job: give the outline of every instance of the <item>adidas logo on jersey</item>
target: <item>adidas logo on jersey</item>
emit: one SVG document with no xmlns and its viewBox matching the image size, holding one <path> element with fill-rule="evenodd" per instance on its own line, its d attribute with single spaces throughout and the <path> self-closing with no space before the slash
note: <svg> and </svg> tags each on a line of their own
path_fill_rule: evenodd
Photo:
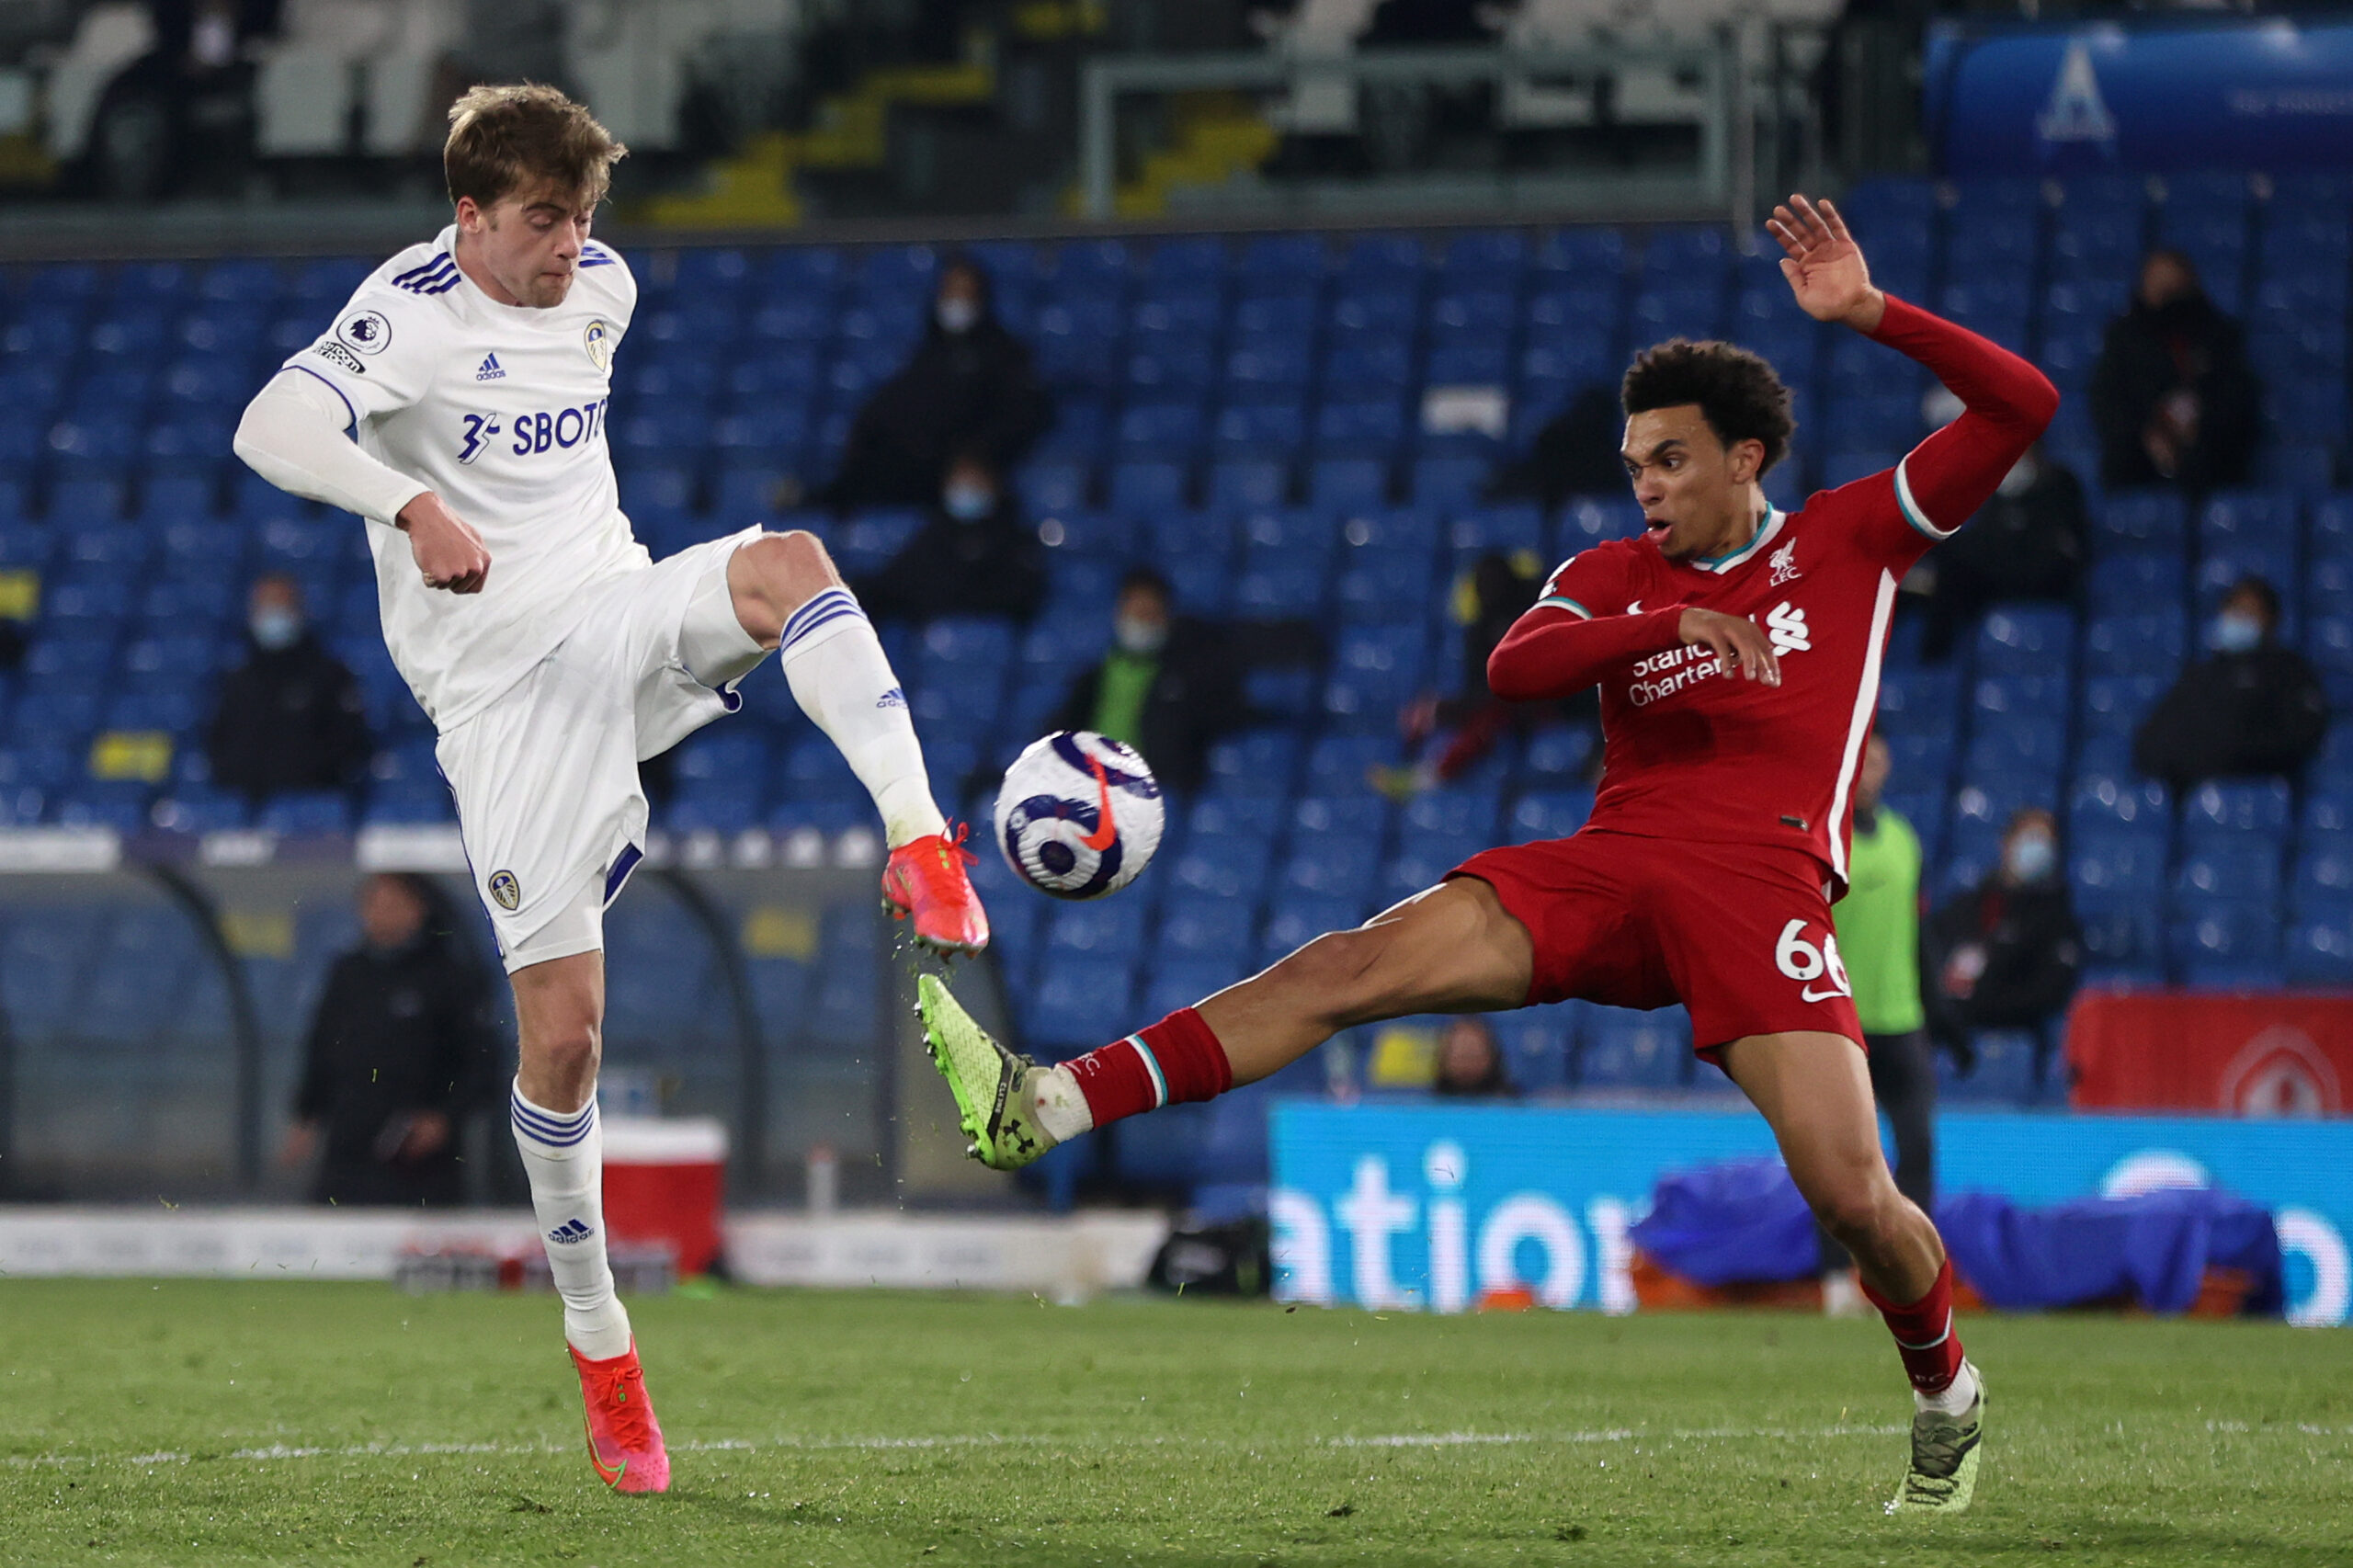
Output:
<svg viewBox="0 0 2353 1568">
<path fill-rule="evenodd" d="M 506 373 L 494 352 L 487 355 L 477 370 L 475 379 L 478 382 L 504 379 Z"/>
</svg>

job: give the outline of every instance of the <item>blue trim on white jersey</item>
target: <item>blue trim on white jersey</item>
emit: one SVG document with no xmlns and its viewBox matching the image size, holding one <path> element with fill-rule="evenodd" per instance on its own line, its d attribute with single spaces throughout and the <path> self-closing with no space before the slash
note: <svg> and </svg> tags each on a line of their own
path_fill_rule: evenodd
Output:
<svg viewBox="0 0 2353 1568">
<path fill-rule="evenodd" d="M 456 286 L 462 277 L 450 255 L 439 252 L 432 261 L 396 276 L 391 281 L 394 287 L 420 295 L 436 295 L 446 292 Z"/>
<path fill-rule="evenodd" d="M 593 244 L 584 244 L 578 267 L 585 267 L 615 265 L 617 258 L 602 247 Z"/>
<path fill-rule="evenodd" d="M 636 845 L 626 845 L 608 872 L 605 884 L 604 903 L 608 907 L 622 890 L 631 874 L 642 858 L 642 852 Z"/>
</svg>

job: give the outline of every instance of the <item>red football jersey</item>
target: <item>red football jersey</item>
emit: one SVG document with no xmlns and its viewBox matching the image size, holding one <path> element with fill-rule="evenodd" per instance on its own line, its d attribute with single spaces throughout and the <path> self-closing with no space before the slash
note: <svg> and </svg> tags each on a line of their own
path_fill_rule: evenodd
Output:
<svg viewBox="0 0 2353 1568">
<path fill-rule="evenodd" d="M 1769 510 L 1748 545 L 1715 561 L 1669 562 L 1649 537 L 1606 541 L 1564 562 L 1490 660 L 1490 681 L 1506 697 L 1563 696 L 1599 682 L 1605 742 L 1604 774 L 1590 826 L 1675 840 L 1795 846 L 1816 855 L 1844 891 L 1854 781 L 1875 712 L 1881 665 L 1901 579 L 1925 551 L 1972 516 L 2051 420 L 2058 394 L 2031 365 L 1984 339 L 1892 297 L 1875 339 L 1923 361 L 1963 401 L 1964 412 L 1892 469 L 1813 496 L 1794 514 Z M 1750 619 L 1767 633 L 1780 663 L 1781 685 L 1723 677 L 1714 653 L 1681 641 L 1679 613 L 1694 607 Z"/>
<path fill-rule="evenodd" d="M 1679 643 L 1615 664 L 1599 679 L 1606 762 L 1591 826 L 1692 841 L 1790 845 L 1809 849 L 1844 881 L 1852 783 L 1875 710 L 1881 663 L 1901 578 L 1941 534 L 1906 517 L 1899 499 L 1900 469 L 1813 495 L 1798 512 L 1770 511 L 1747 547 L 1715 561 L 1670 562 L 1649 538 L 1609 540 L 1582 552 L 1554 572 L 1539 604 L 1594 619 L 1696 607 L 1752 619 L 1767 633 L 1780 662 L 1781 685 L 1722 678 L 1720 660 L 1707 648 Z"/>
</svg>

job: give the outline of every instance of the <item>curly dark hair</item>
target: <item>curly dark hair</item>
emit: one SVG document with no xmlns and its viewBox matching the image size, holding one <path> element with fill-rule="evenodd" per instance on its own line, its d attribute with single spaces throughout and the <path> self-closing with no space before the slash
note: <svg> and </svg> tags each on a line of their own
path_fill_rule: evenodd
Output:
<svg viewBox="0 0 2353 1568">
<path fill-rule="evenodd" d="M 1758 439 L 1765 447 L 1760 476 L 1787 455 L 1795 427 L 1789 391 L 1768 361 L 1749 350 L 1721 341 L 1691 341 L 1679 336 L 1641 351 L 1622 380 L 1621 404 L 1627 415 L 1695 403 L 1712 432 L 1727 449 L 1742 440 Z"/>
</svg>

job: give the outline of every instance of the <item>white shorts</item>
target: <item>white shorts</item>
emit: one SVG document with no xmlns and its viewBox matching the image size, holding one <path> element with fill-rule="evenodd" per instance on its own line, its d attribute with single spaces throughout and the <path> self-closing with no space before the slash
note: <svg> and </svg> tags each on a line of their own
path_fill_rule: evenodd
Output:
<svg viewBox="0 0 2353 1568">
<path fill-rule="evenodd" d="M 741 704 L 733 687 L 764 654 L 732 617 L 724 575 L 734 551 L 762 532 L 756 528 L 692 547 L 658 562 L 594 584 L 585 591 L 589 606 L 573 632 L 507 692 L 438 739 L 436 756 L 455 797 L 464 847 L 507 971 L 602 948 L 602 915 L 641 857 L 649 817 L 637 765 Z M 736 646 L 714 652 L 708 644 L 729 634 L 702 627 L 692 662 L 681 643 L 699 604 L 709 620 L 713 596 Z M 717 687 L 697 679 L 688 663 L 729 670 Z"/>
</svg>

